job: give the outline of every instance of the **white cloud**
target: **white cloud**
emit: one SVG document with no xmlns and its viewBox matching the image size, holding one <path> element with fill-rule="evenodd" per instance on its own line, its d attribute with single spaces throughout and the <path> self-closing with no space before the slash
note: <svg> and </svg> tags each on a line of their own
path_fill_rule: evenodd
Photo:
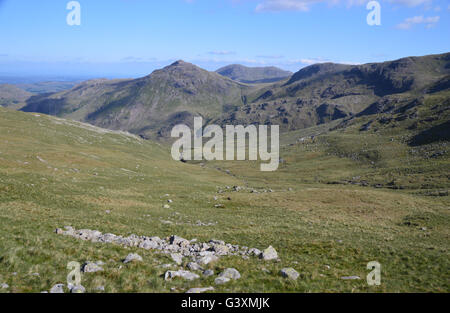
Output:
<svg viewBox="0 0 450 313">
<path fill-rule="evenodd" d="M 403 22 L 397 25 L 397 28 L 400 29 L 406 30 L 410 29 L 415 25 L 421 24 L 425 24 L 427 28 L 431 28 L 432 27 L 438 23 L 440 19 L 440 16 L 428 17 L 420 16 L 416 16 L 414 17 L 408 18 Z"/>
<path fill-rule="evenodd" d="M 318 2 L 323 2 L 319 0 L 267 0 L 257 5 L 256 10 L 258 12 L 263 12 L 267 11 L 271 12 L 284 11 L 309 11 L 311 5 Z"/>
<path fill-rule="evenodd" d="M 429 4 L 433 1 L 431 0 L 389 0 L 389 2 L 396 4 L 406 5 L 407 6 L 412 7 L 424 4 Z"/>
<path fill-rule="evenodd" d="M 349 7 L 357 5 L 365 5 L 370 0 L 262 0 L 256 7 L 256 12 L 269 12 L 292 11 L 296 11 L 305 12 L 309 11 L 314 4 L 320 3 L 324 3 L 330 6 L 340 5 L 341 4 L 345 5 Z M 413 7 L 424 4 L 431 4 L 433 0 L 382 0 L 387 1 L 393 4 L 397 4 L 406 6 Z"/>
</svg>

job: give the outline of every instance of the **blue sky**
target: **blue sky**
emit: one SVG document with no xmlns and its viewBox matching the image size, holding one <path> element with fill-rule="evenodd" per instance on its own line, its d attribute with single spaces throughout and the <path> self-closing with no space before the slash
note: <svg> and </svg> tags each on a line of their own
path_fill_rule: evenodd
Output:
<svg viewBox="0 0 450 313">
<path fill-rule="evenodd" d="M 186 60 L 212 71 L 229 63 L 239 63 L 251 66 L 276 66 L 293 71 L 316 62 L 367 63 L 394 59 L 406 56 L 450 52 L 450 2 L 446 0 L 379 0 L 381 7 L 381 26 L 369 26 L 366 21 L 368 0 L 126 0 L 79 0 L 81 7 L 81 26 L 69 26 L 66 21 L 68 0 L 0 0 L 0 75 L 11 75 L 133 77 L 143 76 L 178 59 Z"/>
</svg>

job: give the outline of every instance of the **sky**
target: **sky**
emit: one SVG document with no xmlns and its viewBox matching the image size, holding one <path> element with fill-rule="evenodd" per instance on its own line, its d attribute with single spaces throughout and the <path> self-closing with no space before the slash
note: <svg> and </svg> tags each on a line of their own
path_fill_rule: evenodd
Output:
<svg viewBox="0 0 450 313">
<path fill-rule="evenodd" d="M 368 0 L 143 0 L 78 0 L 80 7 L 80 25 L 68 25 L 67 17 L 73 10 L 67 10 L 68 0 L 0 0 L 0 75 L 21 76 L 98 77 L 140 77 L 180 59 L 193 63 L 208 70 L 215 70 L 227 64 L 237 63 L 249 66 L 275 66 L 295 72 L 304 67 L 319 62 L 334 62 L 352 64 L 386 61 L 403 57 L 450 52 L 450 2 L 446 0 L 379 0 L 381 25 L 368 25 L 367 16 L 374 9 L 367 9 Z"/>
</svg>

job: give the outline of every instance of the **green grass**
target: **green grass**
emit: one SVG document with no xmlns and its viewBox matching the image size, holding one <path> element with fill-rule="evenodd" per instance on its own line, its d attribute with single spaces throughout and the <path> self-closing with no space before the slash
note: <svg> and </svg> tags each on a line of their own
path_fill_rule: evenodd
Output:
<svg viewBox="0 0 450 313">
<path fill-rule="evenodd" d="M 241 279 L 215 288 L 217 292 L 446 292 L 450 291 L 449 262 L 449 196 L 433 197 L 424 195 L 422 191 L 448 189 L 448 155 L 432 161 L 410 155 L 407 144 L 376 133 L 357 135 L 357 125 L 320 136 L 313 142 L 283 146 L 281 156 L 285 161 L 277 172 L 261 173 L 257 162 L 206 162 L 204 168 L 198 164 L 185 164 L 171 160 L 168 147 L 122 134 L 102 131 L 91 127 L 42 115 L 23 113 L 0 108 L 0 283 L 8 283 L 10 288 L 1 292 L 38 292 L 50 289 L 55 283 L 66 283 L 68 261 L 105 261 L 104 272 L 83 275 L 82 284 L 92 293 L 97 285 L 104 285 L 107 292 L 172 292 L 183 292 L 189 288 L 214 286 L 214 277 L 188 282 L 176 279 L 166 283 L 162 276 L 166 270 L 158 266 L 171 262 L 168 256 L 150 251 L 82 241 L 54 234 L 55 228 L 70 225 L 78 229 L 85 228 L 122 235 L 132 234 L 165 237 L 175 234 L 188 239 L 196 238 L 200 241 L 218 239 L 234 244 L 262 249 L 272 244 L 278 252 L 282 262 L 266 262 L 253 258 L 245 260 L 240 257 L 223 257 L 211 267 L 217 274 L 226 267 L 234 267 L 242 274 Z M 379 261 L 382 266 L 382 285 L 370 288 L 365 280 L 368 261 Z M 292 266 L 302 275 L 295 283 L 279 276 L 279 269 Z M 390 176 L 397 176 L 403 189 L 373 188 L 373 184 L 389 180 Z M 233 185 L 246 186 L 259 190 L 272 188 L 274 192 L 258 193 L 232 192 L 224 187 Z M 137 252 L 144 258 L 144 262 L 124 265 L 121 261 L 129 252 Z M 369 182 L 367 187 L 341 183 L 357 175 Z M 340 276 L 359 275 L 362 279 L 358 281 L 343 281 Z M 216 226 L 194 226 L 197 220 L 207 223 L 218 222 Z M 170 209 L 164 209 L 167 200 L 166 193 L 173 202 Z M 362 153 L 367 143 L 376 153 Z M 223 203 L 225 208 L 214 208 L 215 203 Z M 431 183 L 425 190 L 421 180 Z M 173 221 L 169 225 L 160 221 Z M 410 164 L 403 162 L 410 157 Z M 219 188 L 226 192 L 217 193 Z"/>
</svg>

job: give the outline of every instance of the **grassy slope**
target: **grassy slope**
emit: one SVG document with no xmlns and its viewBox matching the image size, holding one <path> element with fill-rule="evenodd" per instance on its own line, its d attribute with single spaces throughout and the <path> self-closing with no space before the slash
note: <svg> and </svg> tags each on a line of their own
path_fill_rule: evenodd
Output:
<svg viewBox="0 0 450 313">
<path fill-rule="evenodd" d="M 208 162 L 204 168 L 198 165 L 177 163 L 170 160 L 167 148 L 121 134 L 99 133 L 98 129 L 41 115 L 17 112 L 0 108 L 0 282 L 7 282 L 15 292 L 37 292 L 49 289 L 54 283 L 65 282 L 68 271 L 65 267 L 69 261 L 103 260 L 106 264 L 104 272 L 84 275 L 82 284 L 91 292 L 98 284 L 105 285 L 108 292 L 169 292 L 173 286 L 182 291 L 188 288 L 213 285 L 214 278 L 202 278 L 194 282 L 175 281 L 165 282 L 161 276 L 165 272 L 157 265 L 171 262 L 167 256 L 136 248 L 131 249 L 82 241 L 53 234 L 54 228 L 69 225 L 123 235 L 129 234 L 167 236 L 172 234 L 206 241 L 213 238 L 261 249 L 273 244 L 280 254 L 281 262 L 263 262 L 256 259 L 244 260 L 238 257 L 224 257 L 211 267 L 217 272 L 226 267 L 236 267 L 242 274 L 241 280 L 215 288 L 220 292 L 293 292 L 336 291 L 355 292 L 378 291 L 449 291 L 448 256 L 449 197 L 424 196 L 411 185 L 409 189 L 397 190 L 328 183 L 359 175 L 371 181 L 369 173 L 383 173 L 384 165 L 374 166 L 369 159 L 356 160 L 334 152 L 353 148 L 353 143 L 358 139 L 355 127 L 330 133 L 314 142 L 283 147 L 282 156 L 286 161 L 276 173 L 260 173 L 258 164 L 246 162 Z M 380 134 L 359 134 L 370 144 L 387 153 L 405 153 L 406 146 Z M 369 288 L 365 281 L 367 262 L 377 259 L 382 265 L 382 286 Z M 259 189 L 273 188 L 273 193 L 228 192 L 217 194 L 217 186 L 238 185 Z M 296 283 L 284 280 L 277 274 L 280 269 L 290 265 L 302 274 Z M 120 261 L 132 250 L 143 256 L 145 262 L 125 265 L 119 270 Z M 448 156 L 433 164 L 420 159 L 415 161 L 443 174 L 448 166 Z M 218 222 L 217 226 L 202 227 L 192 225 L 197 220 L 204 222 Z M 358 275 L 364 279 L 359 281 L 342 281 L 340 276 Z M 174 201 L 169 209 L 163 209 L 167 192 Z M 225 207 L 214 208 L 216 194 Z M 334 144 L 333 135 L 341 137 L 340 146 Z M 448 177 L 440 182 L 442 188 L 448 188 Z M 225 174 L 223 169 L 229 169 L 231 175 Z"/>
</svg>

